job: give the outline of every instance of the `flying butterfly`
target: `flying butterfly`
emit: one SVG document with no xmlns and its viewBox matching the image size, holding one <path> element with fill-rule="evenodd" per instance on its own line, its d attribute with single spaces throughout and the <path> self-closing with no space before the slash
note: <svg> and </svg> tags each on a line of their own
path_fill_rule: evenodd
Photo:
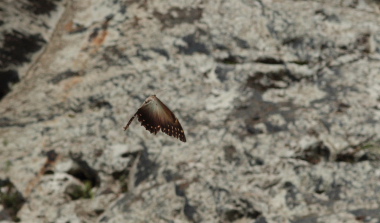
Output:
<svg viewBox="0 0 380 223">
<path fill-rule="evenodd" d="M 157 95 L 152 95 L 146 99 L 141 107 L 137 111 L 124 128 L 126 131 L 133 120 L 137 115 L 139 123 L 152 133 L 157 134 L 160 130 L 170 136 L 172 136 L 186 143 L 186 138 L 182 127 L 180 123 L 171 110 L 162 102 L 155 96 Z"/>
</svg>

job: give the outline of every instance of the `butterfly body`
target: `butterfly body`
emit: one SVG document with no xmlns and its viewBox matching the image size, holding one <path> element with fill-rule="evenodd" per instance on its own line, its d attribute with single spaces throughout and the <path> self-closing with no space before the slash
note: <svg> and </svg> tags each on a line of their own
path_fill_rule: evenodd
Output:
<svg viewBox="0 0 380 223">
<path fill-rule="evenodd" d="M 178 120 L 170 109 L 154 95 L 152 95 L 145 100 L 143 104 L 129 121 L 128 123 L 124 128 L 126 131 L 133 120 L 137 115 L 139 123 L 152 133 L 157 134 L 160 130 L 170 136 L 175 137 L 184 142 L 186 142 L 186 138 L 183 130 L 181 125 Z"/>
</svg>

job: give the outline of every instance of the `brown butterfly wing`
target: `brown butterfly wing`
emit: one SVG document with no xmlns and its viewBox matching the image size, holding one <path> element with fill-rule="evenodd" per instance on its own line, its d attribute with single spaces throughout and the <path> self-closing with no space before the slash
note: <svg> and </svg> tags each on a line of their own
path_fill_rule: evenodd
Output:
<svg viewBox="0 0 380 223">
<path fill-rule="evenodd" d="M 181 125 L 178 120 L 168 107 L 163 103 L 156 97 L 154 97 L 154 100 L 144 105 L 137 111 L 136 115 L 141 123 L 146 129 L 152 133 L 157 134 L 160 130 L 167 134 L 167 135 L 175 137 L 179 139 L 184 142 L 186 142 L 186 138 L 183 130 Z"/>
<path fill-rule="evenodd" d="M 164 104 L 154 95 L 147 98 L 142 107 L 137 111 L 124 128 L 126 130 L 137 115 L 138 119 L 145 128 L 152 133 L 157 134 L 160 130 L 169 135 L 180 139 L 181 141 L 186 142 L 186 138 L 183 130 L 181 125 L 178 120 L 168 107 Z"/>
<path fill-rule="evenodd" d="M 161 129 L 163 132 L 170 136 L 176 137 L 176 138 L 182 140 L 180 141 L 186 142 L 186 138 L 184 132 L 184 131 L 179 121 L 175 116 L 171 110 L 163 103 L 157 98 L 157 100 L 158 102 L 165 111 L 165 112 L 168 116 L 172 117 L 172 121 L 171 122 L 167 122 L 163 121 Z"/>
</svg>

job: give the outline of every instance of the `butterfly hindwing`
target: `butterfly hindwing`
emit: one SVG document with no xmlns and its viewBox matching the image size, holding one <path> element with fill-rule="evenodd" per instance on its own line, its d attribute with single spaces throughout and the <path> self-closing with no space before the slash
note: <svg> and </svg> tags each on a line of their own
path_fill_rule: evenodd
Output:
<svg viewBox="0 0 380 223">
<path fill-rule="evenodd" d="M 180 123 L 171 110 L 163 103 L 157 98 L 157 102 L 161 105 L 162 109 L 164 110 L 168 117 L 171 117 L 171 120 L 169 122 L 165 121 L 162 122 L 161 131 L 162 131 L 168 135 L 171 136 L 175 137 L 179 139 L 184 142 L 186 142 L 186 137 L 185 137 L 183 129 Z"/>
</svg>

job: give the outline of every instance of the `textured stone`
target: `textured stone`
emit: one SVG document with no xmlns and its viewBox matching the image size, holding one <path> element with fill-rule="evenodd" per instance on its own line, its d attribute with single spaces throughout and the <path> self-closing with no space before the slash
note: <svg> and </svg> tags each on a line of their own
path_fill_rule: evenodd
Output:
<svg viewBox="0 0 380 223">
<path fill-rule="evenodd" d="M 19 219 L 23 222 L 250 222 L 332 222 L 379 221 L 379 192 L 380 104 L 379 45 L 380 39 L 379 2 L 370 0 L 300 1 L 243 0 L 229 1 L 130 1 L 72 0 L 50 1 L 0 1 L 0 75 L 8 75 L 0 85 L 5 90 L 0 103 L 0 179 L 8 179 L 26 201 L 13 215 L 0 211 L 1 220 Z M 153 136 L 136 121 L 124 132 L 122 128 L 147 97 L 155 93 L 176 115 L 185 131 L 187 142 L 183 143 L 162 133 Z M 26 47 L 10 48 L 9 41 Z M 4 202 L 0 200 L 1 210 L 5 210 Z"/>
</svg>

